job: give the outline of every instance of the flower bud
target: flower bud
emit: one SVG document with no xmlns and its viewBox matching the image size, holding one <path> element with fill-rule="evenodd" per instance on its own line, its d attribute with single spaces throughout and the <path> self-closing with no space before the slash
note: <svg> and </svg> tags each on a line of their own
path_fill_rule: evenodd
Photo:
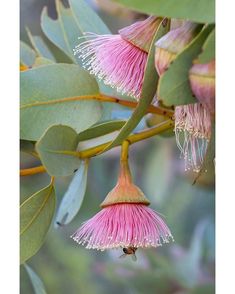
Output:
<svg viewBox="0 0 235 294">
<path fill-rule="evenodd" d="M 190 70 L 189 73 L 189 78 L 192 91 L 198 100 L 200 102 L 206 106 L 210 111 L 212 113 L 216 112 L 215 111 L 215 60 L 212 60 L 212 61 L 206 64 L 194 64 Z"/>
<path fill-rule="evenodd" d="M 197 25 L 190 22 L 186 22 L 184 25 L 176 29 L 170 31 L 156 42 L 155 44 L 156 48 L 155 53 L 155 66 L 157 71 L 159 75 L 161 75 L 166 71 L 170 64 L 176 57 L 191 41 L 195 36 L 198 30 L 198 26 Z"/>
</svg>

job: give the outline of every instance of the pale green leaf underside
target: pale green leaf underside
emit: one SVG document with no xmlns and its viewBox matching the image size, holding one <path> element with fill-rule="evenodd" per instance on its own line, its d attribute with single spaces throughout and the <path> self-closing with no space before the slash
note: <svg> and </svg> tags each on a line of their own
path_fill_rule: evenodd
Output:
<svg viewBox="0 0 235 294">
<path fill-rule="evenodd" d="M 31 267 L 30 267 L 26 264 L 24 264 L 24 266 L 28 274 L 32 284 L 35 294 L 46 294 L 46 291 L 44 286 L 41 280 L 37 274 L 33 271 Z"/>
<path fill-rule="evenodd" d="M 82 161 L 80 166 L 78 170 L 75 174 L 66 192 L 61 201 L 56 218 L 55 226 L 58 227 L 58 226 L 62 226 L 71 222 L 78 212 L 82 204 L 86 189 L 87 180 L 88 162 L 86 161 Z"/>
</svg>

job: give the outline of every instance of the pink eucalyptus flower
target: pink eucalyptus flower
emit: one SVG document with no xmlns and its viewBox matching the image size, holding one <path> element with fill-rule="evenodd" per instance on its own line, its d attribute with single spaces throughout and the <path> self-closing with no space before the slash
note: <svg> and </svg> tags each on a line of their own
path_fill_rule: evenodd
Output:
<svg viewBox="0 0 235 294">
<path fill-rule="evenodd" d="M 194 172 L 199 172 L 207 149 L 208 143 L 211 137 L 211 130 L 212 126 L 211 121 L 211 113 L 207 107 L 200 103 L 196 103 L 194 104 L 176 106 L 175 111 L 175 132 L 177 145 L 181 151 L 185 161 L 185 170 L 189 170 L 192 168 Z"/>
<path fill-rule="evenodd" d="M 95 75 L 106 84 L 116 88 L 120 92 L 124 94 L 125 93 L 138 99 L 140 98 L 146 62 L 149 48 L 158 23 L 157 18 L 152 16 L 143 21 L 140 21 L 120 30 L 118 35 L 105 35 L 87 34 L 89 40 L 82 43 L 77 46 L 74 51 L 75 56 L 77 53 L 83 61 L 83 65 L 90 73 Z"/>
<path fill-rule="evenodd" d="M 169 229 L 161 217 L 155 211 L 148 207 L 149 202 L 141 190 L 132 183 L 130 172 L 127 162 L 122 162 L 120 175 L 117 184 L 111 192 L 107 196 L 101 205 L 103 209 L 92 218 L 83 224 L 81 228 L 77 231 L 76 231 L 72 237 L 77 243 L 84 245 L 89 249 L 105 250 L 105 249 L 134 247 L 135 248 L 140 248 L 155 247 L 159 246 L 163 243 L 167 243 L 173 238 Z"/>
</svg>

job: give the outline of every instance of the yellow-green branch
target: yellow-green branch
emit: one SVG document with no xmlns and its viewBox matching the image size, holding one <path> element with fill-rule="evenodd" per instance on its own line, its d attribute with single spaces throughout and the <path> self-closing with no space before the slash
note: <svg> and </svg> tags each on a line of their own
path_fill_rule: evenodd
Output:
<svg viewBox="0 0 235 294">
<path fill-rule="evenodd" d="M 166 121 L 161 123 L 155 127 L 153 127 L 135 134 L 133 134 L 127 137 L 126 140 L 130 144 L 132 144 L 146 139 L 152 137 L 173 127 L 173 122 L 172 120 L 168 120 Z M 76 152 L 73 152 L 73 155 L 78 157 L 82 159 L 84 159 L 96 156 L 98 154 L 108 146 L 111 142 L 112 141 L 105 143 L 85 150 Z M 37 167 L 26 169 L 24 169 L 20 170 L 20 175 L 23 176 L 32 175 L 34 174 L 46 172 L 46 168 L 42 165 Z"/>
<path fill-rule="evenodd" d="M 136 108 L 138 104 L 138 102 L 124 100 L 114 97 L 108 96 L 101 94 L 97 94 L 93 95 L 87 95 L 75 97 L 71 97 L 58 99 L 47 101 L 42 101 L 34 102 L 22 105 L 20 108 L 23 109 L 31 107 L 39 106 L 44 105 L 49 105 L 68 102 L 86 100 L 97 100 L 103 102 L 107 102 L 120 104 L 120 105 L 132 108 Z M 173 111 L 168 109 L 163 108 L 151 105 L 147 108 L 147 113 L 153 113 L 172 118 L 173 114 Z"/>
</svg>

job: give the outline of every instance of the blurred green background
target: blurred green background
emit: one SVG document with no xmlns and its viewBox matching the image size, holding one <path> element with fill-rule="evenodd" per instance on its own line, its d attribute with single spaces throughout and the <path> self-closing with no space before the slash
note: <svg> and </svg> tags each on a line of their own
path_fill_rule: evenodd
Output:
<svg viewBox="0 0 235 294">
<path fill-rule="evenodd" d="M 90 161 L 86 195 L 80 211 L 75 219 L 68 226 L 56 229 L 52 226 L 44 244 L 38 253 L 27 262 L 41 278 L 48 294 L 107 294 L 111 293 L 136 294 L 142 293 L 155 294 L 185 294 L 190 293 L 207 294 L 214 293 L 214 255 L 215 251 L 214 216 L 215 205 L 214 200 L 214 172 L 209 170 L 205 173 L 193 184 L 197 174 L 184 172 L 184 163 L 176 146 L 174 136 L 159 136 L 131 146 L 130 153 L 130 164 L 135 182 L 145 193 L 151 201 L 151 207 L 161 213 L 165 218 L 175 238 L 175 242 L 156 249 L 138 250 L 137 255 L 138 260 L 134 263 L 130 258 L 122 259 L 117 258 L 122 254 L 120 250 L 101 252 L 87 250 L 73 241 L 70 236 L 80 225 L 84 221 L 94 215 L 99 209 L 99 204 L 115 184 L 118 172 L 119 147 Z M 40 16 L 43 6 L 48 5 L 51 17 L 56 18 L 54 0 L 21 0 L 21 39 L 29 43 L 26 36 L 25 27 L 29 27 L 33 34 L 43 35 L 40 29 Z M 100 15 L 114 33 L 120 28 L 144 16 L 112 4 L 107 0 L 96 1 L 88 1 Z M 21 187 L 21 199 L 45 186 L 45 180 L 49 182 L 49 178 L 46 173 L 22 178 Z M 58 206 L 72 178 L 70 177 L 56 179 L 57 205 Z M 29 294 L 34 293 L 30 281 L 24 268 L 21 267 L 21 294 Z M 30 167 L 38 164 L 33 157 L 22 153 L 22 168 Z M 46 40 L 49 47 L 53 46 Z"/>
</svg>

